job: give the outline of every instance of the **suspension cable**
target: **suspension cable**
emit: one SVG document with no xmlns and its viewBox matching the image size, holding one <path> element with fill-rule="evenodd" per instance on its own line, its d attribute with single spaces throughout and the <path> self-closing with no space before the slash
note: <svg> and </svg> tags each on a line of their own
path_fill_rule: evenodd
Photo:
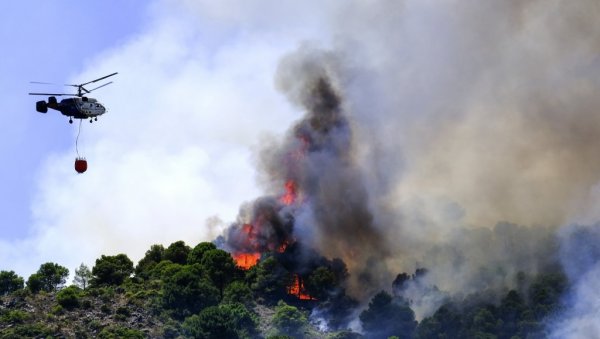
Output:
<svg viewBox="0 0 600 339">
<path fill-rule="evenodd" d="M 81 124 L 83 120 L 84 119 L 80 119 L 79 127 L 78 129 L 78 133 L 76 139 L 76 150 L 77 156 L 79 159 L 80 155 L 79 157 L 78 146 L 78 140 L 80 135 L 81 129 Z"/>
</svg>

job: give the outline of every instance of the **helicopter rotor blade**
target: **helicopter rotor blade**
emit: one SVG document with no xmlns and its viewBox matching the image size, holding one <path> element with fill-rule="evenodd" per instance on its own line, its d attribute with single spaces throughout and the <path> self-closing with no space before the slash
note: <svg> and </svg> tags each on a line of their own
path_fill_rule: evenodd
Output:
<svg viewBox="0 0 600 339">
<path fill-rule="evenodd" d="M 77 96 L 76 94 L 72 94 L 58 93 L 28 93 L 29 95 L 33 95 L 50 96 Z"/>
<path fill-rule="evenodd" d="M 115 73 L 110 74 L 94 80 L 84 83 L 78 86 L 82 86 L 99 81 L 115 75 L 119 73 L 117 72 L 113 72 Z"/>
<path fill-rule="evenodd" d="M 55 83 L 47 82 L 29 81 L 31 82 L 29 83 L 36 84 L 41 84 L 52 85 L 56 85 Z"/>
<path fill-rule="evenodd" d="M 89 93 L 93 91 L 108 85 L 114 83 L 111 81 L 109 82 L 104 84 L 90 90 L 89 91 L 82 87 L 87 92 Z"/>
</svg>

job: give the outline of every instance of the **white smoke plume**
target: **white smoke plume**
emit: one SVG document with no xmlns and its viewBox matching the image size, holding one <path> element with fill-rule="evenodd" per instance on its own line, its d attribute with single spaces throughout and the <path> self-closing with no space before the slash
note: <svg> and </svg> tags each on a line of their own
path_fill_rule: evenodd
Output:
<svg viewBox="0 0 600 339">
<path fill-rule="evenodd" d="M 360 161 L 367 176 L 371 208 L 377 225 L 383 229 L 394 253 L 387 262 L 388 269 L 411 272 L 417 267 L 427 267 L 430 283 L 452 295 L 480 290 L 516 288 L 518 271 L 539 272 L 558 260 L 555 230 L 573 221 L 596 222 L 600 163 L 596 158 L 600 151 L 599 78 L 600 25 L 597 19 L 600 9 L 595 2 L 534 1 L 453 1 L 355 2 L 339 15 L 336 53 L 342 57 L 340 82 L 356 127 Z M 434 305 L 420 312 L 424 315 L 436 309 Z"/>
</svg>

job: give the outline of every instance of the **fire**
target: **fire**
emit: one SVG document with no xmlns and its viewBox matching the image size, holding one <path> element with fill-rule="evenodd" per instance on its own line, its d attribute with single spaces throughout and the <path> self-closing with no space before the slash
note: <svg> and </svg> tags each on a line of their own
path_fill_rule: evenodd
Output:
<svg viewBox="0 0 600 339">
<path fill-rule="evenodd" d="M 286 241 L 281 244 L 280 245 L 277 250 L 280 253 L 286 252 L 285 251 L 289 244 L 287 241 Z"/>
<path fill-rule="evenodd" d="M 241 228 L 240 234 L 243 238 L 243 243 L 244 245 L 242 250 L 234 253 L 232 255 L 238 267 L 247 270 L 256 265 L 260 259 L 261 255 L 257 250 L 255 242 L 256 242 L 256 231 L 252 224 L 244 224 Z"/>
<path fill-rule="evenodd" d="M 262 238 L 261 231 L 262 225 L 268 221 L 269 216 L 259 212 L 259 214 L 253 218 L 252 222 L 248 223 L 242 224 L 235 236 L 236 250 L 232 252 L 232 256 L 238 267 L 247 270 L 256 265 L 260 259 L 262 253 L 266 251 L 276 251 L 280 253 L 284 253 L 288 246 L 295 241 L 290 237 L 276 241 L 271 241 L 263 245 L 265 239 Z M 293 180 L 287 180 L 284 185 L 285 193 L 278 199 L 282 204 L 291 205 L 297 201 L 297 183 Z"/>
<path fill-rule="evenodd" d="M 286 205 L 290 205 L 294 203 L 296 201 L 297 195 L 297 187 L 296 183 L 292 180 L 288 180 L 285 184 L 285 193 L 280 199 L 281 202 Z"/>
<path fill-rule="evenodd" d="M 245 270 L 249 269 L 257 264 L 260 258 L 260 253 L 237 253 L 233 255 L 233 257 L 237 265 L 241 268 Z"/>
<path fill-rule="evenodd" d="M 317 299 L 313 297 L 306 293 L 303 282 L 301 278 L 298 274 L 294 274 L 294 277 L 292 282 L 287 288 L 287 292 L 288 294 L 296 296 L 298 299 L 303 300 L 315 300 Z"/>
</svg>

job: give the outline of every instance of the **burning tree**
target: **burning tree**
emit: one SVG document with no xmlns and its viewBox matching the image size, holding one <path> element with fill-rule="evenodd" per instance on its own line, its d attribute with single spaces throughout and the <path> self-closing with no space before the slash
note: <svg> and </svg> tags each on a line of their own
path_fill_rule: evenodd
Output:
<svg viewBox="0 0 600 339">
<path fill-rule="evenodd" d="M 368 208 L 368 196 L 364 187 L 361 173 L 352 160 L 353 147 L 351 126 L 343 110 L 342 99 L 332 79 L 330 70 L 324 60 L 300 59 L 291 56 L 282 63 L 279 80 L 280 86 L 293 102 L 301 106 L 306 112 L 304 118 L 297 122 L 279 147 L 265 149 L 262 154 L 263 166 L 269 182 L 273 183 L 271 194 L 259 198 L 241 207 L 238 220 L 229 227 L 218 241 L 221 247 L 231 252 L 238 267 L 246 270 L 251 269 L 268 256 L 278 261 L 287 272 L 287 293 L 306 300 L 325 298 L 340 286 L 349 286 L 354 294 L 370 293 L 363 287 L 359 287 L 358 277 L 370 276 L 368 261 L 383 259 L 386 252 L 385 245 L 373 222 L 372 216 Z M 346 262 L 350 271 L 356 273 L 348 285 L 346 266 L 338 273 L 328 258 L 340 258 L 337 264 Z"/>
</svg>

